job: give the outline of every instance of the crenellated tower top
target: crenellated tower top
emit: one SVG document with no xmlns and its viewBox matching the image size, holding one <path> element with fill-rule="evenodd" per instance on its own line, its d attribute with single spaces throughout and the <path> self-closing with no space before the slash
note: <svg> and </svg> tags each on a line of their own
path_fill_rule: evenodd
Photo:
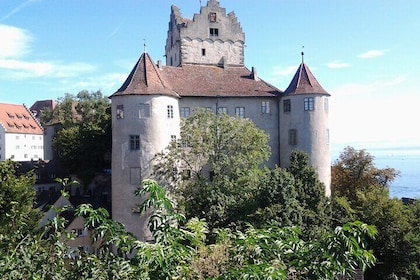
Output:
<svg viewBox="0 0 420 280">
<path fill-rule="evenodd" d="M 226 13 L 226 9 L 219 6 L 219 2 L 215 0 L 209 0 L 206 6 L 202 6 L 199 14 L 195 14 L 192 20 L 183 18 L 179 9 L 175 6 L 171 6 L 171 12 L 167 35 L 165 51 L 166 61 L 166 65 L 173 66 L 180 66 L 184 64 L 221 65 L 244 66 L 244 53 L 245 35 L 240 25 L 234 12 Z"/>
</svg>

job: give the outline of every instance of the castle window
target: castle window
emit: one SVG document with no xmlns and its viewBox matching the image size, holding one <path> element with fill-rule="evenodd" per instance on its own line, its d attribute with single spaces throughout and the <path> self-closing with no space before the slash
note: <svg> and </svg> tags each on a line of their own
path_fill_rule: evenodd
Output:
<svg viewBox="0 0 420 280">
<path fill-rule="evenodd" d="M 123 119 L 124 117 L 124 106 L 122 105 L 117 105 L 116 110 L 116 118 L 119 119 Z"/>
<path fill-rule="evenodd" d="M 263 114 L 270 114 L 270 102 L 268 101 L 262 101 L 261 107 L 262 113 Z"/>
<path fill-rule="evenodd" d="M 313 111 L 314 109 L 314 98 L 312 97 L 306 97 L 308 98 L 304 98 L 304 110 L 307 111 Z"/>
<path fill-rule="evenodd" d="M 227 112 L 227 107 L 218 107 L 217 112 L 218 113 L 222 113 L 227 114 L 228 110 Z"/>
<path fill-rule="evenodd" d="M 236 107 L 235 110 L 235 115 L 239 117 L 240 118 L 245 118 L 245 108 L 243 107 Z"/>
<path fill-rule="evenodd" d="M 176 135 L 171 135 L 171 142 L 176 142 Z"/>
<path fill-rule="evenodd" d="M 217 14 L 215 12 L 211 12 L 209 15 L 209 18 L 210 22 L 216 22 L 217 18 Z"/>
<path fill-rule="evenodd" d="M 150 104 L 140 103 L 139 106 L 139 118 L 150 118 Z"/>
<path fill-rule="evenodd" d="M 140 140 L 139 135 L 130 135 L 130 149 L 133 150 L 139 150 L 140 148 Z"/>
<path fill-rule="evenodd" d="M 330 143 L 330 133 L 329 129 L 326 129 L 326 144 L 329 145 Z"/>
<path fill-rule="evenodd" d="M 289 145 L 296 145 L 297 143 L 297 130 L 295 129 L 290 129 L 289 132 Z"/>
<path fill-rule="evenodd" d="M 219 33 L 218 28 L 210 28 L 210 36 L 214 36 L 215 37 L 219 36 Z"/>
<path fill-rule="evenodd" d="M 328 100 L 329 102 L 328 98 L 325 98 L 324 101 L 324 111 L 327 112 L 329 111 L 329 104 Z"/>
<path fill-rule="evenodd" d="M 190 108 L 188 107 L 181 107 L 180 110 L 180 116 L 184 118 L 188 118 L 190 115 Z"/>
<path fill-rule="evenodd" d="M 173 107 L 172 105 L 168 105 L 167 108 L 167 116 L 168 118 L 172 118 L 174 117 L 173 112 Z"/>
<path fill-rule="evenodd" d="M 290 112 L 291 110 L 291 101 L 290 99 L 287 99 L 283 100 L 283 111 L 286 112 Z"/>
<path fill-rule="evenodd" d="M 206 49 L 204 48 L 202 48 L 201 51 L 202 56 L 205 56 L 206 54 Z"/>
</svg>

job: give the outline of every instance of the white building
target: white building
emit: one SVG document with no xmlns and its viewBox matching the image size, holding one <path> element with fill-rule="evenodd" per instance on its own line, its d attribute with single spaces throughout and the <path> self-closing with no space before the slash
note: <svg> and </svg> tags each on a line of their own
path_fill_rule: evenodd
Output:
<svg viewBox="0 0 420 280">
<path fill-rule="evenodd" d="M 266 165 L 270 167 L 278 166 L 288 167 L 291 152 L 296 149 L 302 150 L 308 153 L 312 164 L 316 169 L 321 180 L 326 186 L 325 194 L 330 196 L 330 183 L 331 175 L 330 162 L 328 102 L 329 95 L 317 81 L 303 60 L 289 86 L 284 92 L 259 78 L 254 67 L 250 70 L 244 66 L 244 52 L 245 36 L 234 13 L 227 14 L 217 0 L 210 0 L 192 20 L 182 18 L 178 7 L 172 6 L 165 50 L 166 58 L 166 66 L 154 63 L 147 52 L 143 53 L 121 88 L 110 97 L 112 102 L 112 133 L 113 137 L 112 166 L 112 217 L 126 225 L 127 230 L 136 234 L 138 238 L 145 240 L 144 221 L 139 221 L 139 214 L 132 211 L 140 199 L 134 196 L 134 192 L 140 185 L 141 180 L 146 179 L 150 174 L 155 154 L 164 150 L 170 142 L 179 136 L 180 119 L 192 115 L 195 109 L 200 108 L 251 119 L 257 126 L 268 134 L 272 155 Z"/>
<path fill-rule="evenodd" d="M 42 159 L 44 155 L 44 141 L 43 130 L 41 126 L 29 110 L 23 105 L 17 105 L 0 103 L 0 161 L 11 159 L 15 161 L 26 161 Z"/>
</svg>

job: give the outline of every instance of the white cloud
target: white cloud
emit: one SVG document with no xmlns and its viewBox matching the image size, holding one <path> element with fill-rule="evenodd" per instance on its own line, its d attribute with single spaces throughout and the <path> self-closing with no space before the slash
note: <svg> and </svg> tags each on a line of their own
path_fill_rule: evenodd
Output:
<svg viewBox="0 0 420 280">
<path fill-rule="evenodd" d="M 61 78 L 74 77 L 83 74 L 95 71 L 95 67 L 86 63 L 82 63 L 78 62 L 75 63 L 65 64 L 58 62 L 50 62 L 46 61 L 34 62 L 12 59 L 0 59 L 0 69 L 2 76 L 11 79 L 15 79 L 38 78 L 42 77 L 47 78 Z"/>
<path fill-rule="evenodd" d="M 30 51 L 30 43 L 32 42 L 32 38 L 26 30 L 11 26 L 5 25 L 0 25 L 0 36 L 1 40 L 0 47 L 0 58 L 18 58 L 23 56 Z"/>
<path fill-rule="evenodd" d="M 369 50 L 369 51 L 359 54 L 358 57 L 364 59 L 368 59 L 382 56 L 388 51 L 386 50 Z"/>
<path fill-rule="evenodd" d="M 92 65 L 81 62 L 65 63 L 57 61 L 31 61 L 25 58 L 31 53 L 31 44 L 33 40 L 32 36 L 26 30 L 11 26 L 5 25 L 0 25 L 0 38 L 2 38 L 0 45 L 0 78 L 7 79 L 21 79 L 45 77 L 46 78 L 57 78 L 74 77 L 83 74 L 95 71 L 97 69 Z"/>
<path fill-rule="evenodd" d="M 333 61 L 329 63 L 328 62 L 327 67 L 334 69 L 338 69 L 350 67 L 350 64 L 344 62 L 338 61 Z"/>
</svg>

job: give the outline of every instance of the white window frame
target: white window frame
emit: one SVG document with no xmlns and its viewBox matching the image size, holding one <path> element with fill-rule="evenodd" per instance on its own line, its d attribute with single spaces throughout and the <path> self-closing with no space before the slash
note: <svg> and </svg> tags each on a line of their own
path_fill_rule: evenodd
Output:
<svg viewBox="0 0 420 280">
<path fill-rule="evenodd" d="M 245 107 L 235 107 L 235 115 L 239 117 L 240 118 L 245 118 Z"/>
</svg>

